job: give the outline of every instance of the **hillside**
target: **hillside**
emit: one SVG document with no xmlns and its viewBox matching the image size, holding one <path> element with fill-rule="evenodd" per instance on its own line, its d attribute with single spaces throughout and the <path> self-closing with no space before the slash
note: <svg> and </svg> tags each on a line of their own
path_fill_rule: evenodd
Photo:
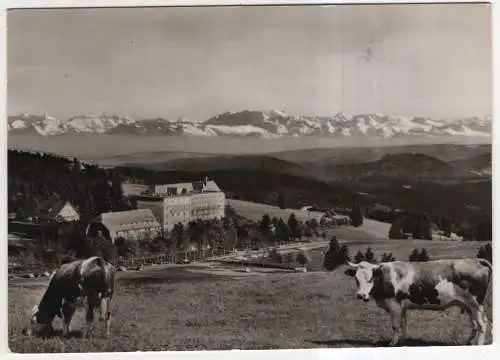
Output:
<svg viewBox="0 0 500 360">
<path fill-rule="evenodd" d="M 122 193 L 120 178 L 115 172 L 101 169 L 95 166 L 53 155 L 32 153 L 8 150 L 8 211 L 25 214 L 32 214 L 38 205 L 51 198 L 69 201 L 83 214 L 91 216 L 111 210 L 122 210 L 128 208 Z"/>
<path fill-rule="evenodd" d="M 199 180 L 202 176 L 206 176 L 215 181 L 228 196 L 237 199 L 252 201 L 266 204 L 277 205 L 280 193 L 285 196 L 285 206 L 293 208 L 299 208 L 307 204 L 315 203 L 319 206 L 328 206 L 339 205 L 343 203 L 351 204 L 361 198 L 354 191 L 346 186 L 328 183 L 312 177 L 270 171 L 242 169 L 231 169 L 200 171 L 157 171 L 141 168 L 119 167 L 115 169 L 125 178 L 139 179 L 149 184 L 155 184 L 182 182 Z"/>
<path fill-rule="evenodd" d="M 275 152 L 269 153 L 269 155 L 285 160 L 303 163 L 328 162 L 334 164 L 376 161 L 388 154 L 409 153 L 419 153 L 434 157 L 444 161 L 451 161 L 467 159 L 492 153 L 492 144 L 463 144 L 441 143 L 430 143 L 428 144 L 419 144 L 392 146 L 366 146 L 335 148 L 337 147 L 324 147 Z"/>
<path fill-rule="evenodd" d="M 192 171 L 196 172 L 203 171 L 226 170 L 232 169 L 235 170 L 241 169 L 251 171 L 261 171 L 309 176 L 307 168 L 297 164 L 266 155 L 237 155 L 233 156 L 225 155 L 205 155 L 207 156 L 176 158 L 168 161 L 148 164 L 129 162 L 124 166 L 136 167 L 140 166 L 144 168 L 161 171 L 168 170 Z"/>
<path fill-rule="evenodd" d="M 459 159 L 451 161 L 451 163 L 455 168 L 460 169 L 471 172 L 478 175 L 491 176 L 492 174 L 492 155 L 491 151 L 489 152 L 485 152 L 471 157 Z"/>
<path fill-rule="evenodd" d="M 210 161 L 194 159 L 185 159 L 194 163 L 182 170 L 157 170 L 138 167 L 121 167 L 105 170 L 63 158 L 47 155 L 43 156 L 9 151 L 8 177 L 9 211 L 20 211 L 33 209 L 37 203 L 54 194 L 72 201 L 84 211 L 93 208 L 93 212 L 107 211 L 114 206 L 121 207 L 130 205 L 124 203 L 117 185 L 126 180 L 139 180 L 145 184 L 155 184 L 194 181 L 206 176 L 216 181 L 228 197 L 277 206 L 280 196 L 284 196 L 286 208 L 300 208 L 306 205 L 316 204 L 321 207 L 350 206 L 355 203 L 368 206 L 376 203 L 418 212 L 425 212 L 430 216 L 444 216 L 458 223 L 462 221 L 476 222 L 492 214 L 492 184 L 489 178 L 472 181 L 456 181 L 452 184 L 445 185 L 436 181 L 405 181 L 405 177 L 410 180 L 415 180 L 418 168 L 421 175 L 446 176 L 452 165 L 421 154 L 410 155 L 415 164 L 409 166 L 407 154 L 387 156 L 373 164 L 360 164 L 341 165 L 345 173 L 338 172 L 340 180 L 332 181 L 322 180 L 306 167 L 267 156 L 225 157 L 209 157 Z M 390 175 L 398 173 L 399 178 Z M 351 180 L 356 176 L 360 177 L 355 181 Z M 394 170 L 395 163 L 398 167 Z"/>
<path fill-rule="evenodd" d="M 462 182 L 449 185 L 445 185 L 434 182 L 417 183 L 410 185 L 402 185 L 398 182 L 376 183 L 366 183 L 360 184 L 357 188 L 367 200 L 371 200 L 378 203 L 414 212 L 424 212 L 431 216 L 444 216 L 458 223 L 464 221 L 475 222 L 492 216 L 492 184 L 490 180 L 484 180 L 476 182 Z"/>
<path fill-rule="evenodd" d="M 182 162 L 187 159 L 191 159 L 195 158 L 200 160 L 217 156 L 217 154 L 202 153 L 183 151 L 146 151 L 142 152 L 136 152 L 132 153 L 98 157 L 91 159 L 94 164 L 105 166 L 136 166 L 141 165 L 154 166 L 152 167 L 159 166 L 172 162 Z"/>
<path fill-rule="evenodd" d="M 434 181 L 446 179 L 471 179 L 478 178 L 478 175 L 462 169 L 458 169 L 449 163 L 427 155 L 418 153 L 402 153 L 398 154 L 387 154 L 377 161 L 346 164 L 323 164 L 319 162 L 310 166 L 334 181 L 352 181 L 356 182 L 375 181 L 390 181 L 394 180 L 411 182 L 418 181 Z"/>
</svg>

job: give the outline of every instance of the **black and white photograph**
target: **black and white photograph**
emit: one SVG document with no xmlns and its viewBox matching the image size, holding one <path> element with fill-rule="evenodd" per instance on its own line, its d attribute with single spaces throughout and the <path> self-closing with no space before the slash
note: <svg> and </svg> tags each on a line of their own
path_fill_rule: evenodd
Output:
<svg viewBox="0 0 500 360">
<path fill-rule="evenodd" d="M 413 3 L 181 6 L 139 6 L 9 8 L 6 12 L 6 199 L 8 238 L 7 335 L 11 353 L 91 353 L 240 350 L 488 346 L 493 343 L 492 154 L 493 112 L 492 5 L 488 3 Z"/>
</svg>

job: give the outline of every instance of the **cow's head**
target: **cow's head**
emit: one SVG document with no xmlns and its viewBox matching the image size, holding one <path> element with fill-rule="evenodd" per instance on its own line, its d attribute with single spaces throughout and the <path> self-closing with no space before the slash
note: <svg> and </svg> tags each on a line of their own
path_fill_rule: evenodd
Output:
<svg viewBox="0 0 500 360">
<path fill-rule="evenodd" d="M 364 301 L 369 301 L 371 294 L 375 284 L 376 278 L 382 274 L 382 271 L 379 265 L 372 264 L 365 261 L 356 264 L 348 262 L 349 267 L 345 272 L 346 275 L 350 276 L 355 278 L 357 283 L 358 289 L 356 293 L 356 297 Z"/>
<path fill-rule="evenodd" d="M 51 323 L 43 320 L 43 316 L 41 316 L 38 305 L 35 305 L 31 310 L 30 314 L 30 318 L 28 327 L 26 330 L 26 335 L 30 336 L 34 334 L 39 334 L 43 332 L 51 327 Z"/>
</svg>

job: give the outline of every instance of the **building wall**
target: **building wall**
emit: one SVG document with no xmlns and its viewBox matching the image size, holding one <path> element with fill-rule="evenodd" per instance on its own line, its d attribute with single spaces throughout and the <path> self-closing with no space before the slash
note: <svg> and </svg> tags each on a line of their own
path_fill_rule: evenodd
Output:
<svg viewBox="0 0 500 360">
<path fill-rule="evenodd" d="M 191 196 L 191 219 L 201 219 L 205 220 L 212 219 L 220 219 L 224 217 L 225 205 L 225 196 L 223 192 L 209 192 L 205 193 L 195 194 Z"/>
<path fill-rule="evenodd" d="M 191 220 L 190 212 L 191 208 L 191 196 L 185 196 L 170 196 L 164 198 L 164 210 L 163 225 L 166 231 L 171 231 L 176 223 L 181 223 L 185 225 Z"/>
<path fill-rule="evenodd" d="M 113 244 L 117 238 L 122 237 L 126 240 L 130 241 L 146 239 L 152 239 L 161 235 L 162 231 L 162 228 L 157 226 L 146 226 L 141 228 L 126 230 L 120 230 L 110 231 Z"/>
<path fill-rule="evenodd" d="M 225 204 L 226 200 L 224 192 L 205 192 L 192 194 L 165 196 L 162 202 L 151 200 L 138 200 L 137 205 L 138 209 L 150 209 L 158 220 L 162 225 L 165 232 L 171 231 L 176 223 L 181 223 L 186 226 L 190 221 L 200 219 L 206 220 L 223 218 L 225 214 Z M 164 188 L 157 186 L 157 191 Z"/>
</svg>

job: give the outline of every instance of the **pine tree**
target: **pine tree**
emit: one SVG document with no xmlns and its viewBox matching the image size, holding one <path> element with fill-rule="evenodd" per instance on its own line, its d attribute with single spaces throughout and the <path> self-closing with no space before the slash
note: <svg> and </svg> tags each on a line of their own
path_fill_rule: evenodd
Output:
<svg viewBox="0 0 500 360">
<path fill-rule="evenodd" d="M 282 193 L 281 192 L 278 196 L 278 205 L 280 209 L 285 209 L 285 195 Z"/>
<path fill-rule="evenodd" d="M 356 204 L 356 205 L 353 206 L 351 212 L 351 225 L 355 227 L 358 227 L 362 225 L 363 223 L 363 217 L 360 206 Z"/>
<path fill-rule="evenodd" d="M 365 255 L 360 251 L 362 250 L 358 250 L 358 251 L 355 256 L 354 258 L 354 262 L 357 263 L 361 263 L 359 262 L 365 261 Z"/>
<path fill-rule="evenodd" d="M 402 239 L 404 238 L 403 229 L 403 220 L 400 218 L 396 218 L 392 223 L 389 232 L 389 238 L 392 239 Z"/>
<path fill-rule="evenodd" d="M 268 214 L 264 214 L 261 221 L 259 227 L 260 232 L 263 236 L 267 236 L 269 234 L 271 227 L 271 219 L 269 215 Z"/>
<path fill-rule="evenodd" d="M 349 253 L 348 246 L 347 248 L 346 244 L 343 244 L 340 248 L 339 252 L 340 256 L 340 261 L 341 259 L 342 264 L 346 264 L 347 262 L 351 260 Z"/>
<path fill-rule="evenodd" d="M 421 217 L 420 230 L 420 239 L 431 240 L 432 240 L 432 231 L 430 222 L 426 214 L 425 214 Z"/>
<path fill-rule="evenodd" d="M 285 242 L 285 243 L 290 241 L 291 233 L 291 231 L 288 225 L 281 218 L 278 220 L 278 224 L 276 230 L 276 237 L 280 240 L 278 241 Z"/>
<path fill-rule="evenodd" d="M 329 247 L 327 251 L 324 255 L 323 264 L 323 268 L 328 271 L 332 271 L 339 266 L 346 263 L 349 259 L 348 250 L 344 243 L 341 248 L 335 236 L 333 236 L 330 242 Z"/>
<path fill-rule="evenodd" d="M 292 213 L 289 217 L 288 222 L 288 226 L 290 230 L 290 236 L 292 239 L 296 239 L 301 237 L 301 232 L 300 225 L 298 221 L 295 216 L 295 213 Z"/>
<path fill-rule="evenodd" d="M 443 217 L 441 220 L 441 228 L 444 234 L 444 236 L 449 237 L 451 236 L 451 225 L 450 221 L 446 218 Z"/>
<path fill-rule="evenodd" d="M 364 256 L 365 260 L 366 261 L 370 263 L 375 263 L 375 257 L 373 252 L 371 248 L 369 246 L 366 251 Z"/>
<path fill-rule="evenodd" d="M 416 249 L 414 249 L 410 255 L 409 258 L 409 262 L 417 262 L 419 258 L 419 254 L 420 255 L 418 250 Z"/>
</svg>

